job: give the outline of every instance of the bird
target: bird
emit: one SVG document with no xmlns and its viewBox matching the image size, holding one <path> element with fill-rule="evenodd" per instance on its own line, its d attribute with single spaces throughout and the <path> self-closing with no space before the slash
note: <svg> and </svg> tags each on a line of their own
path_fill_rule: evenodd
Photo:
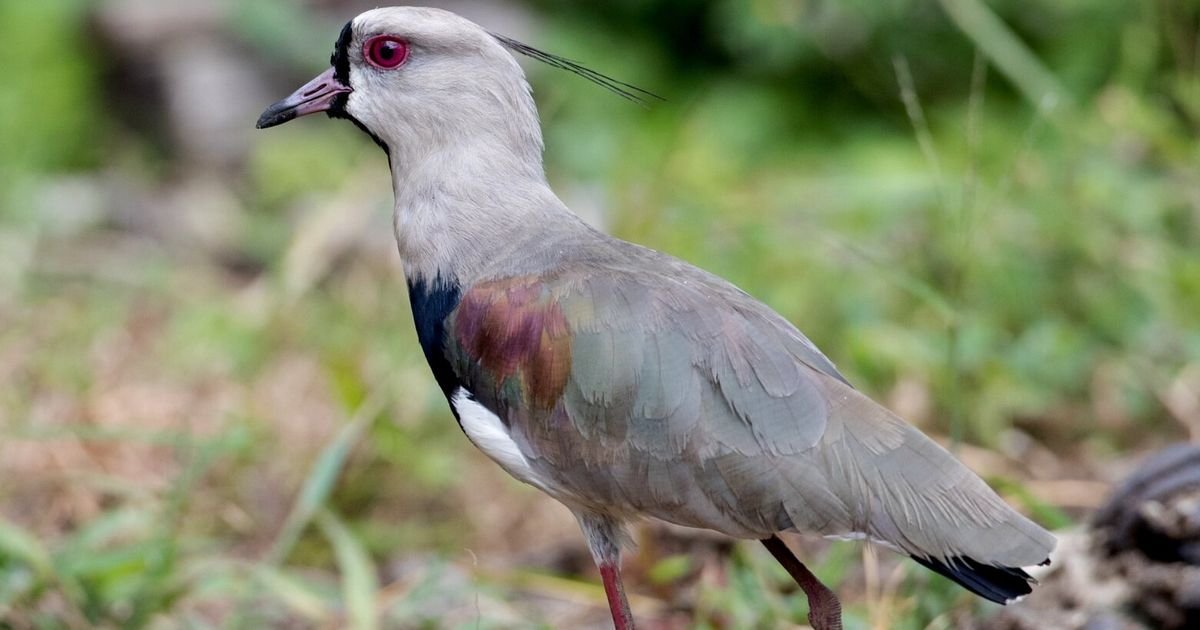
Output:
<svg viewBox="0 0 1200 630">
<path fill-rule="evenodd" d="M 821 630 L 841 627 L 840 601 L 788 548 L 778 535 L 795 531 L 837 539 L 865 539 L 897 551 L 988 600 L 1004 604 L 1030 593 L 1035 582 L 1025 568 L 1048 563 L 1056 537 L 1006 504 L 985 482 L 932 439 L 852 386 L 818 347 L 784 317 L 729 282 L 675 257 L 604 234 L 573 214 L 550 187 L 544 169 L 541 125 L 533 93 L 514 52 L 572 72 L 634 101 L 654 96 L 575 62 L 495 33 L 445 9 L 395 7 L 370 10 L 347 22 L 336 41 L 328 70 L 264 111 L 256 126 L 263 129 L 318 112 L 354 123 L 387 153 L 394 193 L 394 230 L 420 348 L 464 436 L 510 475 L 563 503 L 575 517 L 600 574 L 616 630 L 635 626 L 623 585 L 620 561 L 628 524 L 647 518 L 761 542 L 807 593 L 810 624 Z"/>
</svg>

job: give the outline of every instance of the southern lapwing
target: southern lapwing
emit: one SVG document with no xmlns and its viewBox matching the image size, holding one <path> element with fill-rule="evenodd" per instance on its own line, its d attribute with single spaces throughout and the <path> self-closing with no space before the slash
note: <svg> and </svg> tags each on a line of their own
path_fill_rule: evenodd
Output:
<svg viewBox="0 0 1200 630">
<path fill-rule="evenodd" d="M 932 440 L 855 389 L 815 345 L 783 317 L 728 282 L 675 258 L 601 233 L 574 215 L 552 191 L 543 172 L 541 126 L 529 85 L 511 50 L 575 72 L 630 98 L 639 98 L 638 89 L 488 30 L 443 10 L 406 7 L 371 10 L 347 23 L 335 44 L 330 69 L 262 113 L 259 129 L 317 112 L 351 121 L 375 140 L 388 154 L 395 193 L 395 227 L 419 342 L 460 427 L 469 440 L 513 476 L 561 501 L 574 513 L 600 571 L 616 628 L 634 627 L 621 582 L 619 559 L 625 523 L 645 516 L 763 542 L 808 593 L 813 626 L 840 628 L 840 604 L 775 535 L 784 531 L 808 532 L 835 538 L 866 538 L 898 551 L 989 600 L 1005 603 L 1031 592 L 1032 578 L 1021 568 L 1044 563 L 1055 544 L 1055 537 L 1008 506 L 983 481 Z"/>
</svg>

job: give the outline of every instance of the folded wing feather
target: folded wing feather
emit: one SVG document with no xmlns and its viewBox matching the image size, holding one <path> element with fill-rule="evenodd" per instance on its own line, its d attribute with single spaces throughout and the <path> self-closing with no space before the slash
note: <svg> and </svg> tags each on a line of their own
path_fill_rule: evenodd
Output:
<svg viewBox="0 0 1200 630">
<path fill-rule="evenodd" d="M 632 267 L 587 265 L 543 275 L 504 279 L 478 285 L 465 294 L 457 313 L 451 315 L 448 355 L 469 388 L 506 421 L 526 456 L 558 485 L 553 493 L 567 501 L 755 538 L 790 529 L 839 536 L 862 534 L 918 556 L 941 558 L 964 556 L 986 563 L 1019 566 L 1041 563 L 1053 546 L 1053 537 L 1006 505 L 982 480 L 923 434 L 852 388 L 815 346 L 788 322 L 725 281 L 673 259 L 656 260 L 663 272 L 651 275 Z M 486 337 L 519 334 L 537 348 L 513 348 Z M 557 378 L 549 389 L 534 377 L 539 373 Z"/>
</svg>

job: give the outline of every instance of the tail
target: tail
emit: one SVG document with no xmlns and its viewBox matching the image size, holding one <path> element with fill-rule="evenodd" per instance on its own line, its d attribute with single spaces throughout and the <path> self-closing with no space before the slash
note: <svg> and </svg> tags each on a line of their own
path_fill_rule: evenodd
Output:
<svg viewBox="0 0 1200 630">
<path fill-rule="evenodd" d="M 796 491 L 784 503 L 795 529 L 839 537 L 865 537 L 902 552 L 980 596 L 1001 604 L 1031 593 L 1034 580 L 1022 568 L 1046 562 L 1056 543 L 1054 536 L 1007 505 L 984 481 L 918 430 L 849 387 L 830 379 L 822 379 L 827 399 L 831 401 L 828 426 L 812 457 L 789 460 L 784 477 Z"/>
<path fill-rule="evenodd" d="M 978 596 L 1000 604 L 1007 604 L 1031 593 L 1036 581 L 1023 569 L 1016 567 L 1002 567 L 983 564 L 969 558 L 953 558 L 947 561 L 917 556 L 911 556 L 916 562 L 952 580 Z M 1042 563 L 1049 564 L 1049 558 Z"/>
</svg>

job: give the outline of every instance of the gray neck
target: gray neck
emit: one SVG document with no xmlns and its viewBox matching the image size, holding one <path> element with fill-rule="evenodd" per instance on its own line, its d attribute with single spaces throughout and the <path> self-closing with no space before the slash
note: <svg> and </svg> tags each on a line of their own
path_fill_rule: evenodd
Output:
<svg viewBox="0 0 1200 630">
<path fill-rule="evenodd" d="M 437 149 L 404 148 L 403 152 L 392 151 L 391 157 L 395 204 L 394 226 L 399 249 L 409 281 L 440 277 L 468 285 L 496 273 L 496 261 L 512 260 L 512 256 L 528 245 L 530 232 L 561 233 L 584 229 L 581 221 L 569 212 L 549 187 L 543 171 L 540 156 L 486 138 Z"/>
</svg>

